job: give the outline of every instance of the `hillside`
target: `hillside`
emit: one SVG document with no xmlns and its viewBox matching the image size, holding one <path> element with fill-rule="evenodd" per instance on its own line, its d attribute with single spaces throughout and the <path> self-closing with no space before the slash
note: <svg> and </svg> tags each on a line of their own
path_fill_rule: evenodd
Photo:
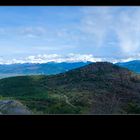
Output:
<svg viewBox="0 0 140 140">
<path fill-rule="evenodd" d="M 2 79 L 0 81 L 0 95 L 3 97 L 9 97 L 18 100 L 25 105 L 35 113 L 40 114 L 115 114 L 140 113 L 140 76 L 135 74 L 127 69 L 118 66 L 110 63 L 104 62 L 98 62 L 96 63 L 87 65 L 64 73 L 53 75 L 47 76 L 43 75 L 33 76 L 21 76 Z"/>
</svg>

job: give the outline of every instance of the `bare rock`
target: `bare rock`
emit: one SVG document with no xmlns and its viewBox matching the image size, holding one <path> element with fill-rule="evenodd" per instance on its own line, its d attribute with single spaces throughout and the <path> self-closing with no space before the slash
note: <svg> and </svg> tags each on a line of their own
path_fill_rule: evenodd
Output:
<svg viewBox="0 0 140 140">
<path fill-rule="evenodd" d="M 28 115 L 32 114 L 32 112 L 28 110 L 26 106 L 25 106 L 21 103 L 19 101 L 13 100 L 0 100 L 0 114 L 4 115 L 2 114 L 15 115 Z"/>
</svg>

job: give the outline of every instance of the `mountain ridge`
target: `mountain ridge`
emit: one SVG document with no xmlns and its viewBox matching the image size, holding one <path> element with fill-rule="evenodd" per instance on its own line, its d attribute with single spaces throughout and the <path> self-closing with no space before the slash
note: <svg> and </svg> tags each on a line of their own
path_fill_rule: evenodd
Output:
<svg viewBox="0 0 140 140">
<path fill-rule="evenodd" d="M 48 75 L 61 73 L 72 69 L 87 65 L 88 64 L 92 62 L 82 62 L 68 63 L 64 62 L 60 63 L 48 62 L 50 63 L 36 64 L 32 63 L 16 64 L 4 65 L 0 65 L 0 76 L 1 78 L 8 77 L 16 76 L 21 75 L 31 75 L 44 74 Z"/>
<path fill-rule="evenodd" d="M 132 60 L 134 61 L 123 62 L 117 63 L 117 65 L 123 67 L 127 68 L 132 71 L 138 73 L 140 73 L 140 60 Z"/>
<path fill-rule="evenodd" d="M 78 68 L 60 74 L 45 76 L 47 75 L 29 76 L 20 76 L 2 79 L 0 81 L 0 95 L 6 97 L 10 97 L 14 98 L 27 106 L 28 108 L 33 110 L 38 113 L 38 112 L 45 114 L 118 114 L 123 114 L 140 113 L 140 76 L 136 74 L 125 68 L 120 67 L 111 63 L 105 62 L 96 62 L 98 63 L 91 64 Z"/>
<path fill-rule="evenodd" d="M 38 75 L 42 74 L 47 75 L 53 75 L 66 72 L 73 69 L 79 68 L 85 66 L 89 64 L 92 64 L 96 62 L 91 62 L 89 61 L 85 62 L 79 61 L 81 62 L 61 62 L 59 63 L 55 62 L 41 63 L 43 64 L 35 63 L 28 63 L 20 64 L 0 65 L 0 78 L 11 77 L 15 76 L 28 75 Z M 122 67 L 127 68 L 132 71 L 138 73 L 140 73 L 140 60 L 134 60 L 132 61 L 126 62 L 122 62 L 114 63 L 114 64 Z"/>
</svg>

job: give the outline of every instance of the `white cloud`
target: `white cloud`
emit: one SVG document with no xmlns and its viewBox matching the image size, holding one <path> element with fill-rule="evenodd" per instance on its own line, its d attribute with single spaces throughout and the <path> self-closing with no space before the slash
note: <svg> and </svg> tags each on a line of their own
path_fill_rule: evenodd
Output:
<svg viewBox="0 0 140 140">
<path fill-rule="evenodd" d="M 98 61 L 102 61 L 104 59 L 98 58 L 94 58 L 93 55 L 89 54 L 75 54 L 71 53 L 69 54 L 64 56 L 56 54 L 52 54 L 48 55 L 44 54 L 45 55 L 30 56 L 25 59 L 27 61 L 25 62 L 40 63 L 55 62 L 78 62 L 82 61 L 84 62 L 89 61 L 94 62 Z"/>
<path fill-rule="evenodd" d="M 23 27 L 25 28 L 20 28 L 19 30 L 19 34 L 24 36 L 27 37 L 32 38 L 39 37 L 46 34 L 47 30 L 46 32 L 47 29 L 43 27 Z"/>
<path fill-rule="evenodd" d="M 118 62 L 127 62 L 135 60 L 140 60 L 140 53 L 137 53 L 137 54 L 129 56 L 130 57 L 123 58 L 116 61 Z"/>
<path fill-rule="evenodd" d="M 34 56 L 29 56 L 25 58 L 21 59 L 16 59 L 6 60 L 1 58 L 0 60 L 0 64 L 9 64 L 22 63 L 20 64 L 27 63 L 41 63 L 56 62 L 58 63 L 63 62 L 85 62 L 89 61 L 94 62 L 107 61 L 107 59 L 103 58 L 99 58 L 92 56 L 94 55 L 88 54 L 76 54 L 70 53 L 70 54 L 63 56 L 64 55 L 52 54 L 42 54 L 41 56 L 41 54 Z"/>
<path fill-rule="evenodd" d="M 31 26 L 27 25 L 23 27 L 19 26 L 11 28 L 0 28 L 0 34 L 3 38 L 3 34 L 9 37 L 8 44 L 2 42 L 6 41 L 1 38 L 1 52 L 7 54 L 8 51 L 12 54 L 25 55 L 29 54 L 34 53 L 34 55 L 38 53 L 50 53 L 50 55 L 44 55 L 30 56 L 26 58 L 21 59 L 5 60 L 0 60 L 0 63 L 23 63 L 27 62 L 38 63 L 44 63 L 52 61 L 61 62 L 66 61 L 70 62 L 75 61 L 108 61 L 112 62 L 125 61 L 139 59 L 138 52 L 140 52 L 140 17 L 139 19 L 140 11 L 140 7 L 108 7 L 81 7 L 82 10 L 79 13 L 80 17 L 74 15 L 76 20 L 71 20 L 68 24 L 67 22 L 62 24 L 58 22 L 56 26 L 51 25 L 54 28 L 48 28 L 47 23 L 38 25 L 40 26 Z M 54 56 L 52 53 L 67 54 L 69 55 L 65 56 L 59 55 Z M 63 14 L 70 20 L 69 15 Z M 97 56 L 103 56 L 106 58 L 94 57 Z M 67 53 L 74 52 L 75 54 L 69 54 Z M 113 59 L 119 57 L 119 60 Z M 81 53 L 90 53 L 92 54 L 84 54 Z M 62 15 L 63 21 L 65 19 Z M 32 41 L 32 38 L 36 38 Z M 25 37 L 24 39 L 20 37 Z M 10 46 L 6 48 L 5 46 Z M 43 25 L 42 28 L 40 25 Z M 6 40 L 7 43 L 7 37 Z"/>
<path fill-rule="evenodd" d="M 119 18 L 119 19 L 116 24 L 116 28 L 114 27 L 115 30 L 118 36 L 119 42 L 123 52 L 128 54 L 129 55 L 133 55 L 131 54 L 137 53 L 138 49 L 139 51 L 140 45 L 140 21 L 139 19 L 140 11 L 138 7 L 137 9 L 133 10 L 135 9 L 131 9 L 128 11 L 124 11 L 120 13 Z"/>
<path fill-rule="evenodd" d="M 105 62 L 105 61 L 113 63 L 122 62 L 126 62 L 134 60 L 140 60 L 140 53 L 139 53 L 136 55 L 120 59 L 109 58 L 95 57 L 91 54 L 78 54 L 70 53 L 70 54 L 63 56 L 65 55 L 51 54 L 39 54 L 35 56 L 34 55 L 26 57 L 22 59 L 11 59 L 7 60 L 3 58 L 0 58 L 0 64 L 16 64 L 20 63 L 18 64 L 31 63 L 43 63 L 54 62 L 58 63 L 65 62 L 88 62 L 86 61 L 95 62 Z"/>
<path fill-rule="evenodd" d="M 91 40 L 94 40 L 94 46 L 103 47 L 108 43 L 107 40 L 108 38 L 112 38 L 113 40 L 112 36 L 115 35 L 116 39 L 117 45 L 114 45 L 114 47 L 119 47 L 121 51 L 124 55 L 131 55 L 137 53 L 137 51 L 140 51 L 140 17 L 139 19 L 140 12 L 140 8 L 138 7 L 91 7 L 86 7 L 82 9 L 83 13 L 83 17 L 81 22 L 82 24 L 81 29 L 85 35 L 86 33 L 88 38 L 91 38 Z"/>
<path fill-rule="evenodd" d="M 110 8 L 106 7 L 89 7 L 87 8 L 87 7 L 82 9 L 83 11 L 83 18 L 81 20 L 81 29 L 83 32 L 83 34 L 89 35 L 87 36 L 91 38 L 90 39 L 94 41 L 95 45 L 95 46 L 100 47 L 102 47 L 103 43 L 105 43 L 105 39 L 107 34 L 110 30 L 112 26 L 112 20 L 113 22 L 112 18 L 113 18 L 112 14 L 110 14 Z"/>
</svg>

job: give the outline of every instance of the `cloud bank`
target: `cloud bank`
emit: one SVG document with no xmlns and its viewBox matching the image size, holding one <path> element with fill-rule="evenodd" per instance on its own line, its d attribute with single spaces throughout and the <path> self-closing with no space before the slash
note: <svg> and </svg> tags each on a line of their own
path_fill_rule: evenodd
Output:
<svg viewBox="0 0 140 140">
<path fill-rule="evenodd" d="M 41 56 L 41 54 L 34 56 L 29 56 L 22 59 L 16 59 L 6 60 L 1 58 L 0 60 L 0 64 L 14 64 L 21 63 L 19 64 L 28 63 L 43 63 L 54 62 L 58 63 L 65 62 L 85 62 L 89 61 L 94 62 L 99 61 L 103 61 L 103 58 L 94 58 L 92 54 L 71 54 L 73 53 L 69 54 L 64 56 L 65 55 L 51 54 L 42 54 Z"/>
<path fill-rule="evenodd" d="M 113 63 L 122 62 L 126 62 L 134 60 L 140 60 L 140 54 L 137 54 L 137 56 L 132 56 L 127 58 L 121 59 L 107 58 L 103 58 L 95 57 L 91 54 L 76 54 L 70 53 L 70 54 L 63 56 L 65 55 L 51 54 L 42 54 L 41 56 L 41 54 L 34 56 L 29 56 L 22 59 L 12 59 L 8 60 L 1 58 L 0 59 L 0 64 L 16 64 L 33 63 L 40 63 L 38 64 L 45 63 L 53 62 L 58 63 L 65 62 L 69 63 L 78 62 L 88 62 L 86 61 L 93 62 L 103 62 L 101 61 L 106 62 L 104 61 Z"/>
</svg>

